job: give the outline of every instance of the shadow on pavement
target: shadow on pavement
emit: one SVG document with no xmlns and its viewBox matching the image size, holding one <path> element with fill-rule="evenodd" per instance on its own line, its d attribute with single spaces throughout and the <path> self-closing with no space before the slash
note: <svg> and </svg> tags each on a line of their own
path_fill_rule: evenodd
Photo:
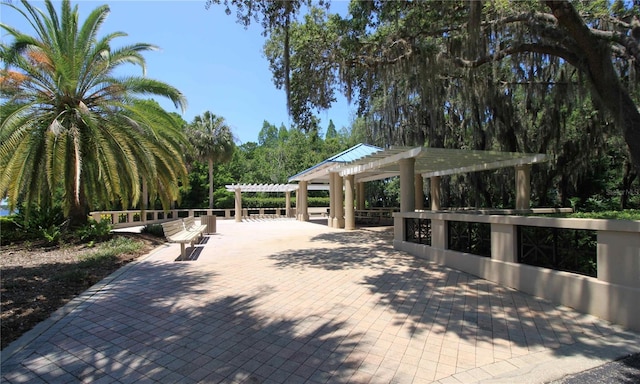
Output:
<svg viewBox="0 0 640 384">
<path fill-rule="evenodd" d="M 342 246 L 291 250 L 269 256 L 276 261 L 277 268 L 318 268 L 329 270 L 368 268 L 373 270 L 359 281 L 377 298 L 379 303 L 395 312 L 395 325 L 402 326 L 412 335 L 427 334 L 437 336 L 455 334 L 461 340 L 497 353 L 493 354 L 495 360 L 516 357 L 549 348 L 558 356 L 581 354 L 585 356 L 608 356 L 613 359 L 609 346 L 600 345 L 593 341 L 619 331 L 606 322 L 589 315 L 580 314 L 573 310 L 466 273 L 425 261 L 392 249 L 392 234 L 388 231 L 361 230 L 357 231 L 323 233 L 314 237 L 312 241 L 334 243 Z M 637 338 L 636 334 L 621 332 L 622 337 Z M 577 343 L 587 343 L 579 348 L 570 348 Z"/>
<path fill-rule="evenodd" d="M 262 295 L 251 296 L 239 295 L 208 299 L 204 293 L 216 288 L 216 273 L 197 271 L 186 264 L 149 262 L 137 266 L 137 270 L 115 284 L 104 287 L 97 300 L 91 300 L 75 315 L 70 315 L 67 324 L 40 336 L 44 341 L 27 347 L 10 356 L 3 355 L 2 379 L 9 381 L 28 378 L 54 382 L 102 381 L 209 382 L 317 381 L 348 382 L 360 362 L 349 357 L 360 336 L 343 332 L 344 324 L 321 319 L 300 330 L 298 320 L 275 319 L 254 310 L 254 302 Z"/>
</svg>

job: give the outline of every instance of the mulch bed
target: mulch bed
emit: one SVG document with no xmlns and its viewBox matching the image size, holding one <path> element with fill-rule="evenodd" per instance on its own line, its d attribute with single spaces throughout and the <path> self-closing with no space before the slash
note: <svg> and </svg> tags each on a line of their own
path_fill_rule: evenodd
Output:
<svg viewBox="0 0 640 384">
<path fill-rule="evenodd" d="M 137 238 L 145 244 L 141 250 L 133 254 L 123 254 L 104 262 L 87 264 L 81 262 L 83 257 L 95 251 L 95 249 L 84 245 L 71 244 L 58 247 L 48 247 L 42 244 L 30 243 L 0 247 L 0 299 L 1 305 L 0 320 L 1 350 L 74 298 L 122 266 L 149 252 L 163 242 L 163 240 L 149 235 L 128 233 L 113 235 Z"/>
</svg>

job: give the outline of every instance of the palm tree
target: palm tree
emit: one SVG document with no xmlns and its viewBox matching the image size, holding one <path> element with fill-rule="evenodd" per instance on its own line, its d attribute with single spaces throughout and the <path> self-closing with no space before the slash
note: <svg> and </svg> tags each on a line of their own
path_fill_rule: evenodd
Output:
<svg viewBox="0 0 640 384">
<path fill-rule="evenodd" d="M 196 116 L 188 128 L 188 136 L 196 156 L 199 160 L 208 162 L 209 182 L 209 210 L 214 208 L 213 194 L 214 190 L 213 175 L 213 167 L 215 162 L 226 162 L 231 159 L 235 147 L 233 135 L 230 128 L 226 123 L 223 117 L 218 116 L 206 110 L 201 116 Z"/>
<path fill-rule="evenodd" d="M 156 49 L 153 45 L 140 43 L 113 49 L 112 44 L 116 38 L 126 36 L 123 32 L 110 33 L 100 38 L 97 33 L 110 11 L 107 5 L 96 7 L 80 25 L 78 7 L 72 7 L 68 0 L 62 2 L 59 14 L 50 0 L 45 1 L 46 12 L 22 0 L 23 9 L 11 4 L 4 4 L 21 13 L 35 29 L 34 37 L 0 22 L 0 27 L 14 39 L 11 43 L 0 45 L 0 57 L 5 66 L 0 71 L 0 109 L 2 113 L 0 124 L 0 196 L 7 196 L 13 206 L 20 200 L 30 205 L 51 202 L 56 191 L 62 190 L 65 214 L 71 227 L 86 223 L 91 205 L 120 201 L 124 207 L 136 204 L 139 200 L 142 181 L 147 181 L 150 195 L 159 197 L 166 210 L 177 197 L 180 181 L 187 183 L 187 172 L 180 149 L 187 141 L 177 121 L 156 103 L 141 98 L 146 95 L 156 95 L 168 98 L 184 111 L 187 102 L 179 90 L 160 81 L 143 77 L 146 70 L 143 52 Z M 113 73 L 124 64 L 132 64 L 141 68 L 143 76 L 117 76 Z"/>
</svg>

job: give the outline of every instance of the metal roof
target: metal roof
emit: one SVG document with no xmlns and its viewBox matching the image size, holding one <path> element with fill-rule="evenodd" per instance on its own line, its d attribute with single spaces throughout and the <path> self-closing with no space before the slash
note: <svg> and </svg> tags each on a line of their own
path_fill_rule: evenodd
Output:
<svg viewBox="0 0 640 384">
<path fill-rule="evenodd" d="M 336 165 L 350 163 L 383 150 L 382 148 L 367 144 L 360 143 L 311 167 L 289 178 L 289 182 L 296 181 L 312 181 L 329 182 L 329 173 Z"/>
<path fill-rule="evenodd" d="M 392 147 L 383 151 L 377 152 L 340 166 L 335 170 L 342 176 L 355 175 L 358 181 L 368 181 L 382 179 L 399 175 L 399 161 L 403 159 L 415 158 L 415 173 L 427 178 L 435 176 L 439 176 L 496 169 L 513 166 L 543 162 L 548 160 L 546 155 L 508 152 L 451 149 L 420 147 Z"/>
</svg>

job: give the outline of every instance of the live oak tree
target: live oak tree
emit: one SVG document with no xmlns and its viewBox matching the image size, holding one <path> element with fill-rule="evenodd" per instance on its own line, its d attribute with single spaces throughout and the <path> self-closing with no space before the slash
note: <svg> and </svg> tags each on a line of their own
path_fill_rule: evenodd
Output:
<svg viewBox="0 0 640 384">
<path fill-rule="evenodd" d="M 8 38 L 0 47 L 0 58 L 3 64 L 0 74 L 1 119 L 0 124 L 0 196 L 7 196 L 11 205 L 23 202 L 28 206 L 52 204 L 56 191 L 63 190 L 63 206 L 70 228 L 87 222 L 91 206 L 119 202 L 124 208 L 135 204 L 140 200 L 142 185 L 145 180 L 150 195 L 159 197 L 166 209 L 179 195 L 179 184 L 188 181 L 181 149 L 187 142 L 180 126 L 165 110 L 143 98 L 152 95 L 165 97 L 184 110 L 187 101 L 179 90 L 163 82 L 142 76 L 116 76 L 116 70 L 126 64 L 137 66 L 145 73 L 144 53 L 157 48 L 144 42 L 115 48 L 116 39 L 127 35 L 121 31 L 99 35 L 100 28 L 109 14 L 109 6 L 96 7 L 81 23 L 77 6 L 72 7 L 69 1 L 62 1 L 58 12 L 51 1 L 45 1 L 46 10 L 37 9 L 26 0 L 20 6 L 8 3 L 1 4 L 22 14 L 34 29 L 34 34 L 28 34 L 4 23 L 0 26 Z"/>
<path fill-rule="evenodd" d="M 534 182 L 539 197 L 544 201 L 554 179 L 559 179 L 559 194 L 564 196 L 570 185 L 594 172 L 593 157 L 608 157 L 613 150 L 617 165 L 627 161 L 625 178 L 631 181 L 640 168 L 640 122 L 638 82 L 640 25 L 638 2 L 572 1 L 515 2 L 507 1 L 439 1 L 417 2 L 352 1 L 346 17 L 326 13 L 326 2 L 317 8 L 299 0 L 288 6 L 255 7 L 260 1 L 224 1 L 228 7 L 236 6 L 238 16 L 245 23 L 252 19 L 261 21 L 268 38 L 264 48 L 277 86 L 283 87 L 288 95 L 293 120 L 304 127 L 315 109 L 328 109 L 335 100 L 334 92 L 341 92 L 358 103 L 361 116 L 366 117 L 370 138 L 380 144 L 399 144 L 548 153 L 554 160 L 553 165 Z M 489 191 L 504 182 L 493 182 L 493 188 L 480 175 L 469 175 L 470 182 L 485 201 L 505 191 Z M 310 8 L 303 18 L 298 17 L 301 4 Z"/>
</svg>

